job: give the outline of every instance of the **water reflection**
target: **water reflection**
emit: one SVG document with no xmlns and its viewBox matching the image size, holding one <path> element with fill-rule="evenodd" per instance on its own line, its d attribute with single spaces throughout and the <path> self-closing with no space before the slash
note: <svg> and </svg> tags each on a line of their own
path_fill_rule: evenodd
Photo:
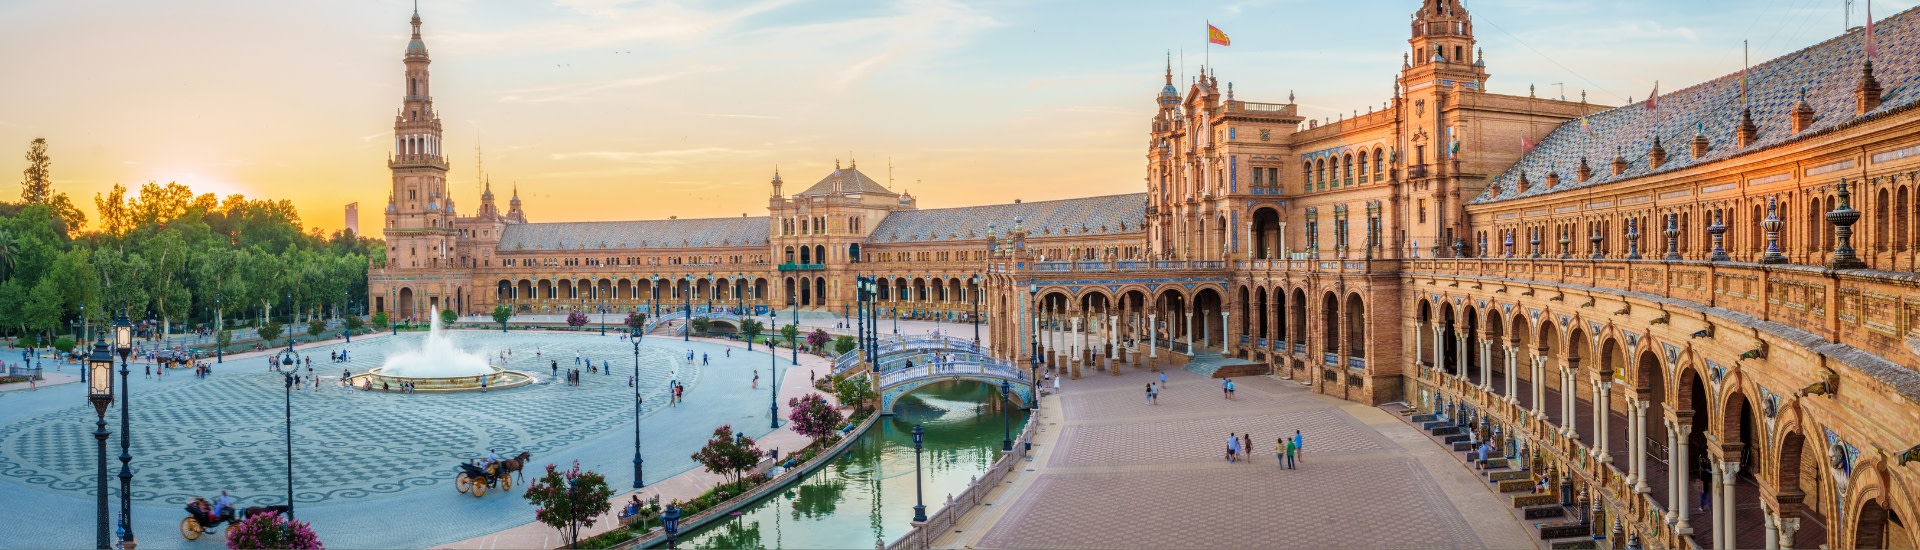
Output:
<svg viewBox="0 0 1920 550">
<path fill-rule="evenodd" d="M 914 501 L 914 454 L 910 432 L 917 422 L 926 430 L 921 472 L 928 515 L 943 509 L 946 499 L 961 492 L 996 459 L 1003 439 L 1003 420 L 997 387 L 971 382 L 948 382 L 922 389 L 897 403 L 894 416 L 883 418 L 840 457 L 799 482 L 740 511 L 739 515 L 690 533 L 681 540 L 696 548 L 850 548 L 886 545 L 909 529 Z M 1026 418 L 1025 411 L 1013 410 L 1012 431 L 1020 431 Z"/>
</svg>

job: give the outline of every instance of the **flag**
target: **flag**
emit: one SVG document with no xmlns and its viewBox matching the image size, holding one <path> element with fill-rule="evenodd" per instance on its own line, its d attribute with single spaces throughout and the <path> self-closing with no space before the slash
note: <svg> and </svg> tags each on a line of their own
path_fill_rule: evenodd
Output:
<svg viewBox="0 0 1920 550">
<path fill-rule="evenodd" d="M 1877 50 L 1876 43 L 1874 37 L 1874 23 L 1871 11 L 1871 1 L 1868 0 L 1866 8 L 1865 41 L 1865 48 L 1866 56 L 1870 59 L 1876 56 Z"/>
<path fill-rule="evenodd" d="M 1521 135 L 1520 140 L 1523 154 L 1531 152 L 1533 149 L 1533 145 L 1527 135 Z"/>
<path fill-rule="evenodd" d="M 1582 131 L 1590 135 L 1594 134 L 1587 118 L 1584 113 L 1580 120 L 1580 126 Z"/>
<path fill-rule="evenodd" d="M 1658 81 L 1654 85 L 1653 89 L 1648 98 L 1645 105 L 1647 110 L 1654 110 L 1657 108 L 1658 92 Z"/>
<path fill-rule="evenodd" d="M 1226 46 L 1230 46 L 1230 40 L 1227 34 L 1209 23 L 1207 24 L 1208 36 L 1208 43 Z"/>
<path fill-rule="evenodd" d="M 1450 126 L 1448 130 L 1449 144 L 1449 156 L 1452 158 L 1458 158 L 1458 155 L 1460 144 L 1455 127 Z"/>
</svg>

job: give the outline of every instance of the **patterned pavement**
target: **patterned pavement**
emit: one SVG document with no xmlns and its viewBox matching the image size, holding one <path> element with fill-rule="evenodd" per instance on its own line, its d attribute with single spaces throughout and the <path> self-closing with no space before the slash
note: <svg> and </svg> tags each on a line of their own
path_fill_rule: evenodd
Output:
<svg viewBox="0 0 1920 550">
<path fill-rule="evenodd" d="M 422 547 L 490 532 L 531 521 L 532 511 L 517 490 L 477 499 L 451 490 L 457 464 L 497 447 L 504 457 L 524 450 L 532 454 L 529 476 L 547 464 L 579 461 L 606 474 L 617 488 L 632 483 L 633 390 L 625 384 L 635 365 L 632 345 L 613 336 L 474 331 L 454 333 L 463 346 L 493 355 L 511 346 L 515 355 L 507 368 L 535 374 L 541 384 L 485 393 L 410 395 L 360 392 L 337 386 L 342 367 L 360 373 L 383 362 L 386 350 L 417 346 L 422 334 L 354 340 L 351 364 L 330 363 L 327 353 L 347 346 L 337 342 L 300 349 L 315 359 L 312 371 L 322 379 L 321 388 L 292 394 L 296 515 L 312 522 L 331 548 Z M 286 490 L 285 396 L 281 374 L 266 371 L 266 358 L 229 356 L 205 381 L 177 369 L 161 380 L 145 380 L 137 363 L 132 374 L 135 527 L 143 548 L 218 546 L 218 537 L 187 544 L 175 531 L 184 499 L 228 490 L 244 504 L 281 503 Z M 96 449 L 92 436 L 94 414 L 77 383 L 22 395 L 11 391 L 0 407 L 0 483 L 18 527 L 0 534 L 0 548 L 75 547 L 90 545 Z M 754 371 L 766 369 L 767 355 L 736 350 L 729 359 L 720 345 L 649 338 L 640 353 L 640 377 L 647 415 L 645 425 L 649 479 L 661 479 L 695 466 L 687 457 L 716 425 L 730 423 L 755 437 L 767 431 L 767 392 L 748 388 Z M 582 387 L 548 384 L 551 360 L 572 369 L 576 352 L 588 359 L 611 362 L 614 375 L 584 374 Z M 665 408 L 667 381 L 676 375 L 690 388 L 686 404 Z M 109 413 L 109 470 L 118 473 L 118 406 Z M 682 360 L 687 348 L 712 355 L 711 367 L 686 367 Z"/>
<path fill-rule="evenodd" d="M 1537 546 L 1496 497 L 1448 455 L 1402 422 L 1376 409 L 1315 395 L 1294 383 L 1259 377 L 1238 379 L 1237 400 L 1222 399 L 1218 381 L 1175 370 L 1158 406 L 1146 406 L 1142 394 L 1148 375 L 1096 376 L 1065 384 L 1062 395 L 1044 399 L 1033 460 L 987 497 L 992 506 L 977 508 L 933 544 L 940 547 L 1007 548 L 1520 548 Z M 1275 438 L 1301 430 L 1306 447 L 1296 470 L 1279 469 L 1272 449 Z M 1224 459 L 1226 433 L 1253 433 L 1253 461 L 1228 464 Z"/>
</svg>

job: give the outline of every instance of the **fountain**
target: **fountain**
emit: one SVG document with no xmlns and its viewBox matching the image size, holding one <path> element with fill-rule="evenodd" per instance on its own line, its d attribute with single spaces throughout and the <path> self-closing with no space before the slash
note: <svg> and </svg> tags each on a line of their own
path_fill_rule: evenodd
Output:
<svg viewBox="0 0 1920 550">
<path fill-rule="evenodd" d="M 390 354 L 382 366 L 352 377 L 352 386 L 371 390 L 398 391 L 405 383 L 411 383 L 417 392 L 446 393 L 511 388 L 533 383 L 533 377 L 523 372 L 507 370 L 489 363 L 486 356 L 461 349 L 445 334 L 437 309 L 432 313 L 429 333 L 420 348 Z"/>
</svg>

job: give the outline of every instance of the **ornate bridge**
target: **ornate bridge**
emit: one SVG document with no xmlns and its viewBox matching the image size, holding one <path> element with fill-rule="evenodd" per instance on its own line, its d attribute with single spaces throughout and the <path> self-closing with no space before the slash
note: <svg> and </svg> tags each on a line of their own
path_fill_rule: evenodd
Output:
<svg viewBox="0 0 1920 550">
<path fill-rule="evenodd" d="M 650 318 L 642 332 L 650 334 L 658 328 L 677 322 L 682 323 L 670 329 L 670 335 L 683 335 L 690 325 L 688 312 L 682 311 L 664 312 L 656 318 Z M 692 318 L 705 318 L 714 323 L 724 323 L 738 329 L 742 316 L 731 313 L 715 311 L 701 313 L 693 313 Z"/>
<path fill-rule="evenodd" d="M 919 336 L 883 338 L 879 344 L 879 367 L 873 375 L 883 414 L 888 414 L 899 399 L 918 389 L 937 382 L 950 381 L 972 381 L 998 387 L 1003 381 L 1010 385 L 1010 398 L 1024 405 L 1032 402 L 1034 389 L 1030 369 L 991 357 L 985 348 L 975 345 L 971 340 L 951 337 Z M 835 357 L 835 373 L 841 375 L 863 375 L 858 369 L 864 365 L 859 349 Z"/>
</svg>

